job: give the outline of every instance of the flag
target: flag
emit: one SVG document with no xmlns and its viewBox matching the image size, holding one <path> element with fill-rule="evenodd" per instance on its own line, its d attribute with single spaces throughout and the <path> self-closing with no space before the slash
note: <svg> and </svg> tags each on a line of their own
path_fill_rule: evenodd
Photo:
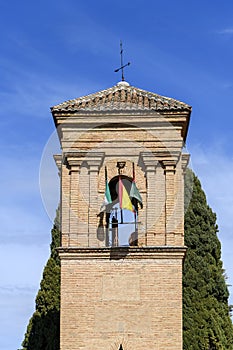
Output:
<svg viewBox="0 0 233 350">
<path fill-rule="evenodd" d="M 131 200 L 124 185 L 123 184 L 121 177 L 119 175 L 119 200 L 120 208 L 123 209 L 127 209 L 134 212 L 134 208 L 132 204 Z"/>
<path fill-rule="evenodd" d="M 106 210 L 106 207 L 107 205 L 112 203 L 112 200 L 109 186 L 107 176 L 107 169 L 105 166 L 105 195 L 104 200 L 101 206 L 100 210 L 101 212 Z"/>
<path fill-rule="evenodd" d="M 141 208 L 143 207 L 143 204 L 141 195 L 136 185 L 135 179 L 135 175 L 134 164 L 133 162 L 133 178 L 131 186 L 130 195 L 130 196 L 133 200 L 134 197 L 140 204 Z"/>
<path fill-rule="evenodd" d="M 133 180 L 131 185 L 130 196 L 131 198 L 135 198 L 140 204 L 141 208 L 143 207 L 142 198 L 138 189 L 134 180 Z"/>
</svg>

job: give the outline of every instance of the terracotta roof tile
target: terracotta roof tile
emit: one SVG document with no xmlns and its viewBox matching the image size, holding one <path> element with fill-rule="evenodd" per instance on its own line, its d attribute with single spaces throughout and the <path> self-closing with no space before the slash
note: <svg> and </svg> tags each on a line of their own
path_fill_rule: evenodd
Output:
<svg viewBox="0 0 233 350">
<path fill-rule="evenodd" d="M 89 95 L 66 101 L 51 108 L 52 112 L 60 112 L 97 111 L 134 110 L 153 110 L 157 111 L 168 110 L 191 110 L 191 106 L 177 100 L 159 95 L 155 93 L 150 92 L 131 86 L 126 82 L 121 82 L 116 85 L 108 89 L 97 92 Z"/>
</svg>

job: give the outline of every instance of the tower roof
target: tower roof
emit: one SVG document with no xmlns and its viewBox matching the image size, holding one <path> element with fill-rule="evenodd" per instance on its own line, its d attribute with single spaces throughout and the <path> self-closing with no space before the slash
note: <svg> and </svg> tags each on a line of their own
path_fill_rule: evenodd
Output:
<svg viewBox="0 0 233 350">
<path fill-rule="evenodd" d="M 127 82 L 123 81 L 110 88 L 91 94 L 66 101 L 51 108 L 51 112 L 63 112 L 106 111 L 126 110 L 131 111 L 175 111 L 173 110 L 182 111 L 191 111 L 191 106 L 175 99 L 163 96 L 137 88 L 128 84 Z"/>
</svg>

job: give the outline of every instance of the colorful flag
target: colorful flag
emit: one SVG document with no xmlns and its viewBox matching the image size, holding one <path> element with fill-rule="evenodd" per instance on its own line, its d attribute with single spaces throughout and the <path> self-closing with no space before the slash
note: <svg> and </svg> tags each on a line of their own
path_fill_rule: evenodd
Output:
<svg viewBox="0 0 233 350">
<path fill-rule="evenodd" d="M 105 194 L 104 201 L 100 209 L 101 212 L 106 210 L 106 207 L 107 205 L 112 203 L 112 200 L 109 186 L 107 176 L 107 169 L 105 166 Z"/>
<path fill-rule="evenodd" d="M 140 204 L 141 208 L 143 207 L 143 204 L 141 195 L 136 185 L 135 177 L 134 162 L 133 164 L 133 178 L 131 186 L 130 195 L 131 199 L 135 198 Z"/>
<path fill-rule="evenodd" d="M 134 212 L 134 208 L 132 204 L 131 200 L 123 183 L 120 175 L 119 178 L 119 200 L 120 208 L 123 209 L 127 209 Z"/>
<path fill-rule="evenodd" d="M 138 189 L 134 180 L 133 180 L 131 185 L 130 196 L 132 198 L 134 198 L 140 203 L 141 209 L 143 205 L 142 201 L 142 198 Z"/>
</svg>

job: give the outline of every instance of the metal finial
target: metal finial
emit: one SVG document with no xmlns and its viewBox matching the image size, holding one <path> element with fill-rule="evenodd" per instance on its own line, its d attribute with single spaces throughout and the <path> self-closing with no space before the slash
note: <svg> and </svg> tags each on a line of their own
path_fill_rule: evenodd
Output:
<svg viewBox="0 0 233 350">
<path fill-rule="evenodd" d="M 128 63 L 124 65 L 123 62 L 123 54 L 122 41 L 120 41 L 120 49 L 121 63 L 121 67 L 115 70 L 115 72 L 118 72 L 120 69 L 122 73 L 122 81 L 125 81 L 124 74 L 124 69 L 125 67 L 130 65 L 130 62 L 128 62 Z"/>
</svg>

